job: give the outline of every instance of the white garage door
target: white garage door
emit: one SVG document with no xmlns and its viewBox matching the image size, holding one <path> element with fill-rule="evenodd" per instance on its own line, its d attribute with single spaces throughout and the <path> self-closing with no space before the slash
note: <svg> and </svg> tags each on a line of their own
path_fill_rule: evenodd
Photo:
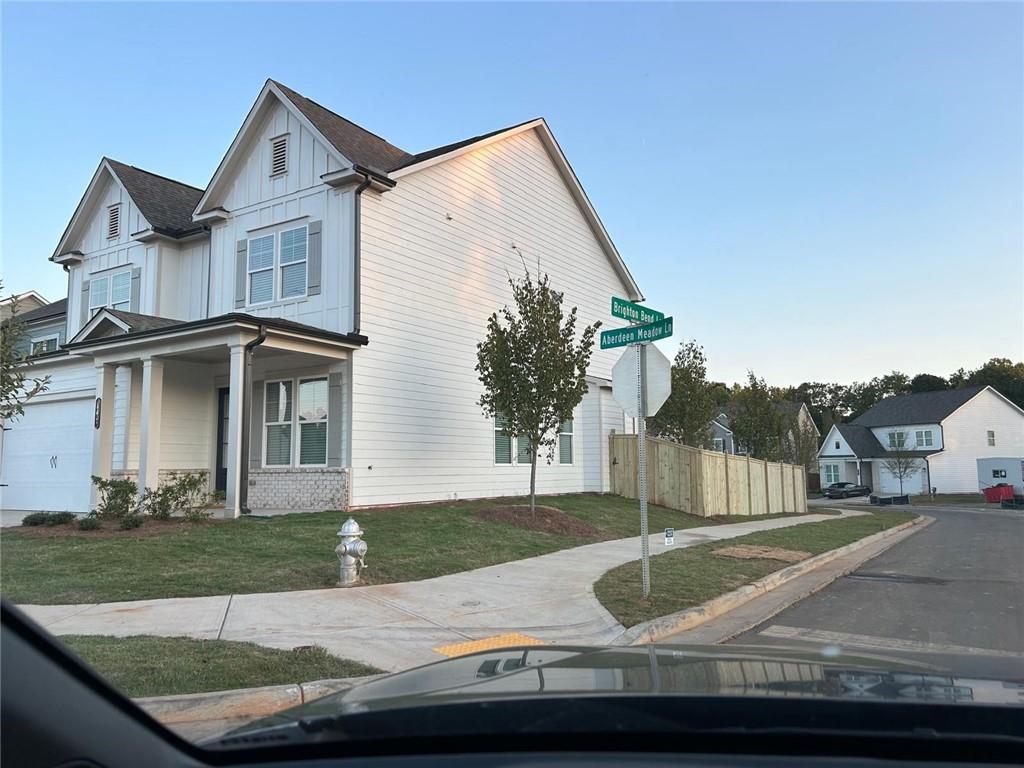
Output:
<svg viewBox="0 0 1024 768">
<path fill-rule="evenodd" d="M 0 473 L 0 510 L 69 511 L 86 513 L 89 507 L 93 421 L 93 398 L 26 404 L 24 414 L 4 433 Z"/>
</svg>

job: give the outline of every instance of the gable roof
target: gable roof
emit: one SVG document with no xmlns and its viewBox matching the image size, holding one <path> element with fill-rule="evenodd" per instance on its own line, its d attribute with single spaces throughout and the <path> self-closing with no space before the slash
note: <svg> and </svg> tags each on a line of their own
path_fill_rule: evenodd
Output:
<svg viewBox="0 0 1024 768">
<path fill-rule="evenodd" d="M 205 226 L 193 222 L 191 216 L 196 204 L 203 194 L 203 190 L 103 156 L 79 202 L 52 255 L 51 261 L 67 253 L 67 247 L 83 214 L 87 210 L 104 174 L 108 174 L 125 190 L 153 231 L 174 238 L 178 238 L 203 230 Z"/>
<path fill-rule="evenodd" d="M 153 230 L 174 237 L 180 237 L 201 230 L 202 226 L 192 221 L 192 213 L 203 194 L 203 190 L 109 158 L 105 159 Z"/>
<path fill-rule="evenodd" d="M 66 314 L 67 298 L 61 299 L 25 312 L 20 312 L 13 316 L 17 321 L 26 323 L 55 318 Z"/>
<path fill-rule="evenodd" d="M 382 138 L 275 80 L 270 80 L 291 103 L 305 116 L 339 153 L 355 164 L 385 173 L 408 163 L 414 156 L 391 144 Z"/>
<path fill-rule="evenodd" d="M 975 386 L 966 388 L 900 395 L 887 398 L 877 403 L 850 423 L 866 427 L 876 427 L 918 424 L 939 423 L 986 388 L 985 386 Z"/>
<path fill-rule="evenodd" d="M 447 154 L 519 128 L 538 121 L 542 122 L 543 118 L 538 117 L 513 125 L 428 150 L 409 156 L 406 160 L 387 170 L 394 171 Z"/>
</svg>

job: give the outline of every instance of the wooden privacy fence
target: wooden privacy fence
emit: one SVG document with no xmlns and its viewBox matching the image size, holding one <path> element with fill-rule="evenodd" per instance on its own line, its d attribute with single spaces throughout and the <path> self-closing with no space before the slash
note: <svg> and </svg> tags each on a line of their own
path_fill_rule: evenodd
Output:
<svg viewBox="0 0 1024 768">
<path fill-rule="evenodd" d="M 805 467 L 771 462 L 695 448 L 656 438 L 647 438 L 648 499 L 652 503 L 700 516 L 738 515 L 742 516 L 783 513 L 805 513 L 807 508 Z M 637 498 L 637 439 L 635 435 L 609 435 L 611 492 L 628 498 Z"/>
</svg>

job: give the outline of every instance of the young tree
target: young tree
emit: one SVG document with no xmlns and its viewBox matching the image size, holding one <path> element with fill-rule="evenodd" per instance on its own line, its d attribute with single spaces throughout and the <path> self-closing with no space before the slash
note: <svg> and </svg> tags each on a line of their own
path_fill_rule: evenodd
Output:
<svg viewBox="0 0 1024 768">
<path fill-rule="evenodd" d="M 894 445 L 888 446 L 886 456 L 881 463 L 882 467 L 899 480 L 900 488 L 900 496 L 904 495 L 904 480 L 908 480 L 921 470 L 921 461 L 911 453 L 916 449 L 916 444 L 908 446 L 906 442 L 906 434 L 902 432 L 897 432 Z"/>
<path fill-rule="evenodd" d="M 34 378 L 30 376 L 32 363 L 26 345 L 26 330 L 24 324 L 17 319 L 17 302 L 12 302 L 12 316 L 0 326 L 0 425 L 7 424 L 15 420 L 24 413 L 23 405 L 28 400 L 46 390 L 49 383 L 49 376 Z"/>
<path fill-rule="evenodd" d="M 737 444 L 753 457 L 774 461 L 780 460 L 782 453 L 781 437 L 782 433 L 782 418 L 774 403 L 772 391 L 763 379 L 759 379 L 750 370 L 746 386 L 738 386 L 734 389 L 731 403 L 730 426 Z"/>
<path fill-rule="evenodd" d="M 548 464 L 553 460 L 559 426 L 570 417 L 588 388 L 585 379 L 599 322 L 586 326 L 576 342 L 577 308 L 573 307 L 566 317 L 562 311 L 563 294 L 552 288 L 547 274 L 539 275 L 535 281 L 527 270 L 523 280 L 508 279 L 516 306 L 514 311 L 507 306 L 488 319 L 486 339 L 478 345 L 476 369 L 485 391 L 478 402 L 486 416 L 504 418 L 504 432 L 514 438 L 527 440 L 531 458 L 530 491 L 530 512 L 535 512 L 536 474 L 538 453 L 546 446 Z"/>
<path fill-rule="evenodd" d="M 810 423 L 800 421 L 799 412 L 794 415 L 786 415 L 782 417 L 782 428 L 783 460 L 795 464 L 804 466 L 809 470 L 817 470 L 817 453 L 820 447 L 818 434 Z"/>
<path fill-rule="evenodd" d="M 702 348 L 694 339 L 681 344 L 673 363 L 671 375 L 671 394 L 656 415 L 649 420 L 652 434 L 695 447 L 705 447 L 710 444 L 710 421 L 716 416 L 719 409 L 716 399 L 715 385 L 707 381 L 706 373 L 706 358 Z"/>
</svg>

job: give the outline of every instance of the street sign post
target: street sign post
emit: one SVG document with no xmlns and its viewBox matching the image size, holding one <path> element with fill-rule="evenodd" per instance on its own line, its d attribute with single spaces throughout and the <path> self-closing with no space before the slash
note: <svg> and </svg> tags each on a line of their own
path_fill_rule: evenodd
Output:
<svg viewBox="0 0 1024 768">
<path fill-rule="evenodd" d="M 601 350 L 615 347 L 646 343 L 669 337 L 673 334 L 673 318 L 666 317 L 659 320 L 641 325 L 635 325 L 624 328 L 614 329 L 601 332 L 600 341 Z"/>
<path fill-rule="evenodd" d="M 650 596 L 649 530 L 647 500 L 646 435 L 646 418 L 656 413 L 668 397 L 671 389 L 671 363 L 651 342 L 671 336 L 673 331 L 673 319 L 658 312 L 626 300 L 612 297 L 611 314 L 635 322 L 630 327 L 601 332 L 600 349 L 630 346 L 613 368 L 613 395 L 626 412 L 637 417 L 638 491 L 640 510 L 642 581 L 642 595 L 645 600 Z"/>
<path fill-rule="evenodd" d="M 649 323 L 664 319 L 664 314 L 627 300 L 616 297 L 612 297 L 611 302 L 611 314 L 616 317 L 622 318 L 634 323 Z"/>
</svg>

